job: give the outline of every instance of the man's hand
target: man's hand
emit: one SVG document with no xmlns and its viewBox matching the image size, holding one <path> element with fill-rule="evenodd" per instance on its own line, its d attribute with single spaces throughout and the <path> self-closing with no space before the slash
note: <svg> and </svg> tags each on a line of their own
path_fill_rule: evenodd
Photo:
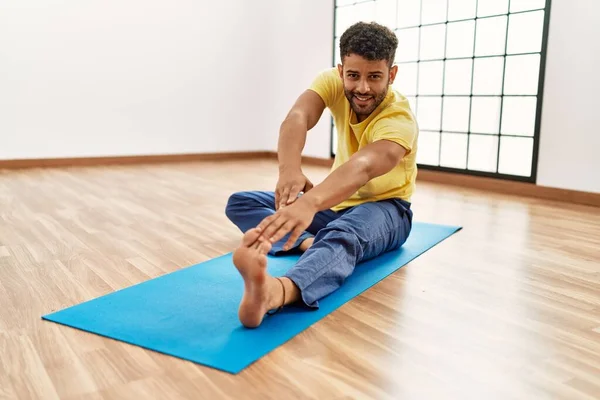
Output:
<svg viewBox="0 0 600 400">
<path fill-rule="evenodd" d="M 301 191 L 306 192 L 313 188 L 313 185 L 307 177 L 299 170 L 291 172 L 281 172 L 278 181 L 275 192 L 275 203 L 276 211 L 294 202 Z"/>
<path fill-rule="evenodd" d="M 312 203 L 301 198 L 289 206 L 284 208 L 280 208 L 276 213 L 266 218 L 257 226 L 263 232 L 258 240 L 267 240 L 273 243 L 277 242 L 290 232 L 292 232 L 289 238 L 282 249 L 287 251 L 291 247 L 312 222 L 314 217 L 318 210 Z"/>
</svg>

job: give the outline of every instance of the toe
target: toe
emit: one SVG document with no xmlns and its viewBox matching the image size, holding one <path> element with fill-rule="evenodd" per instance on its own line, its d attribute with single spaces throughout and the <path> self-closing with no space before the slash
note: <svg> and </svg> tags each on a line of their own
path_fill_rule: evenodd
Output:
<svg viewBox="0 0 600 400">
<path fill-rule="evenodd" d="M 255 228 L 248 230 L 244 235 L 242 240 L 242 244 L 246 247 L 250 247 L 257 240 L 260 235 L 261 231 L 256 228 Z"/>
<path fill-rule="evenodd" d="M 262 241 L 259 247 L 259 252 L 261 255 L 265 255 L 271 250 L 272 246 L 272 245 L 270 242 L 266 241 Z"/>
</svg>

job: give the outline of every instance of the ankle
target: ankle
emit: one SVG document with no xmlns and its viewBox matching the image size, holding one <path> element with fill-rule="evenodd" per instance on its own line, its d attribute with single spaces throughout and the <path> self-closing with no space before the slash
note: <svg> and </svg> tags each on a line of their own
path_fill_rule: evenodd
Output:
<svg viewBox="0 0 600 400">
<path fill-rule="evenodd" d="M 285 302 L 284 290 L 284 282 L 279 280 L 285 278 L 279 278 L 271 277 L 269 281 L 269 298 L 268 303 L 269 309 L 277 309 L 283 306 Z"/>
<path fill-rule="evenodd" d="M 301 292 L 294 282 L 289 277 L 280 277 L 279 279 L 271 277 L 269 284 L 269 310 L 275 310 L 286 305 L 295 303 L 301 299 Z"/>
</svg>

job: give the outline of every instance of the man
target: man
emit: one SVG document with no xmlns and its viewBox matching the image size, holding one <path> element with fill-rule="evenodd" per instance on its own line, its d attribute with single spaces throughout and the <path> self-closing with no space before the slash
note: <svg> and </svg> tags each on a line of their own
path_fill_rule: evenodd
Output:
<svg viewBox="0 0 600 400">
<path fill-rule="evenodd" d="M 408 238 L 412 224 L 412 213 L 409 202 L 415 186 L 418 126 L 406 98 L 391 88 L 397 73 L 397 66 L 393 65 L 398 42 L 394 32 L 376 23 L 357 23 L 346 30 L 340 39 L 341 65 L 321 73 L 309 88 L 299 97 L 282 124 L 278 146 L 279 178 L 275 192 L 240 192 L 232 195 L 227 204 L 226 215 L 244 234 L 240 247 L 233 253 L 233 262 L 246 283 L 238 314 L 243 325 L 250 328 L 259 327 L 265 315 L 278 311 L 287 304 L 296 303 L 318 308 L 318 300 L 339 288 L 358 263 L 399 248 Z M 313 186 L 301 170 L 301 154 L 308 132 L 319 120 L 326 106 L 331 111 L 338 133 L 338 148 L 330 175 L 319 185 Z M 266 267 L 266 254 L 275 255 L 290 251 L 304 252 L 297 263 L 282 277 L 269 276 Z"/>
</svg>

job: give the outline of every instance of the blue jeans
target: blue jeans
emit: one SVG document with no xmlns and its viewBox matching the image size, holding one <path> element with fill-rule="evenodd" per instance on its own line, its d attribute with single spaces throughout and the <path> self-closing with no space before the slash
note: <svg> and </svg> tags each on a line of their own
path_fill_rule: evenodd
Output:
<svg viewBox="0 0 600 400">
<path fill-rule="evenodd" d="M 386 252 L 397 249 L 405 243 L 411 231 L 413 215 L 409 203 L 400 199 L 389 199 L 376 202 L 370 202 L 336 212 L 331 210 L 320 211 L 315 216 L 311 224 L 288 252 L 298 251 L 299 245 L 307 238 L 314 237 L 314 243 L 307 251 L 303 253 L 296 264 L 284 275 L 294 282 L 300 291 L 303 302 L 309 307 L 318 307 L 318 300 L 338 289 L 359 263 L 376 257 Z M 275 212 L 275 203 L 274 192 L 249 191 L 233 193 L 230 197 L 225 211 L 228 218 L 243 232 L 255 227 L 265 218 Z M 284 253 L 282 249 L 290 234 L 273 244 L 270 254 L 275 256 Z"/>
</svg>

